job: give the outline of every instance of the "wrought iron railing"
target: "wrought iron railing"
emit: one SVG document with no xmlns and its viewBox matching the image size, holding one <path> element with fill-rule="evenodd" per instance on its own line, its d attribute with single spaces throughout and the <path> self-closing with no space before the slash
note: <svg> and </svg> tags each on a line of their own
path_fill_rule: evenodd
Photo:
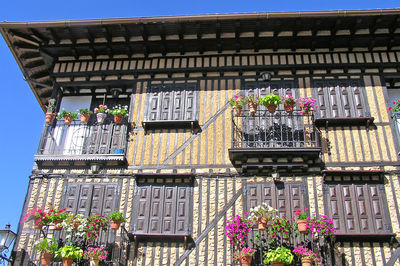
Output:
<svg viewBox="0 0 400 266">
<path fill-rule="evenodd" d="M 127 124 L 115 124 L 110 121 L 107 121 L 101 125 L 93 121 L 83 125 L 80 121 L 73 121 L 70 125 L 66 125 L 64 120 L 59 120 L 50 126 L 46 125 L 43 130 L 37 154 L 40 155 L 75 155 L 98 154 L 125 154 L 127 143 Z"/>
<path fill-rule="evenodd" d="M 253 115 L 246 110 L 237 116 L 232 112 L 232 121 L 233 125 L 232 130 L 232 148 L 314 148 L 319 147 L 318 131 L 314 124 L 314 118 L 313 114 L 303 115 L 296 111 L 290 114 L 283 110 L 276 111 L 273 115 L 266 110 L 259 110 Z"/>
</svg>

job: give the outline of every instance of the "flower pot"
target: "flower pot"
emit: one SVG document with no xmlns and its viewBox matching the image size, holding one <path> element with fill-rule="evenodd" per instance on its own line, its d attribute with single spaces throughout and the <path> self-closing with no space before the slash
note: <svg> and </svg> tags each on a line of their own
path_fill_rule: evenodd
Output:
<svg viewBox="0 0 400 266">
<path fill-rule="evenodd" d="M 313 258 L 308 257 L 305 257 L 301 258 L 301 260 L 302 266 L 311 266 L 315 263 L 314 262 Z"/>
<path fill-rule="evenodd" d="M 300 233 L 304 233 L 307 232 L 307 220 L 299 220 L 295 223 L 297 223 L 297 226 Z"/>
<path fill-rule="evenodd" d="M 106 113 L 97 113 L 96 115 L 98 124 L 101 124 L 99 125 L 103 124 L 105 119 L 107 115 Z"/>
<path fill-rule="evenodd" d="M 286 112 L 290 114 L 293 113 L 294 109 L 294 104 L 292 103 L 285 103 L 284 106 Z"/>
<path fill-rule="evenodd" d="M 123 115 L 119 114 L 119 115 L 114 116 L 114 123 L 117 124 L 122 124 L 123 120 Z"/>
<path fill-rule="evenodd" d="M 301 110 L 303 115 L 309 115 L 311 111 L 309 107 L 307 110 L 303 107 L 305 106 L 301 106 Z"/>
<path fill-rule="evenodd" d="M 266 229 L 267 219 L 265 217 L 261 217 L 257 219 L 258 223 L 258 230 L 261 231 L 265 231 Z"/>
<path fill-rule="evenodd" d="M 65 117 L 64 115 L 64 121 L 65 125 L 70 125 L 72 123 L 73 119 L 73 117 L 71 116 L 66 115 Z"/>
<path fill-rule="evenodd" d="M 80 117 L 80 119 L 81 123 L 86 124 L 87 124 L 90 118 L 90 114 L 86 113 L 85 114 L 81 114 Z"/>
<path fill-rule="evenodd" d="M 277 105 L 273 104 L 267 104 L 266 106 L 268 111 L 272 114 L 276 111 Z"/>
<path fill-rule="evenodd" d="M 111 219 L 110 221 L 110 225 L 111 229 L 117 230 L 117 228 L 118 230 L 121 224 L 121 221 L 115 221 Z"/>
<path fill-rule="evenodd" d="M 34 229 L 36 229 L 41 230 L 43 227 L 43 225 L 35 223 L 37 222 L 35 220 L 34 223 Z"/>
<path fill-rule="evenodd" d="M 249 256 L 244 256 L 240 257 L 240 261 L 242 266 L 249 266 L 251 265 L 252 257 L 253 256 L 251 256 L 247 255 Z"/>
<path fill-rule="evenodd" d="M 78 231 L 79 223 L 80 222 L 74 222 L 73 225 L 73 230 Z"/>
<path fill-rule="evenodd" d="M 233 109 L 234 112 L 234 116 L 239 117 L 237 116 L 241 116 L 242 112 L 242 107 L 238 107 Z"/>
<path fill-rule="evenodd" d="M 285 265 L 281 262 L 277 262 L 275 261 L 271 264 L 274 266 L 282 266 Z"/>
<path fill-rule="evenodd" d="M 91 259 L 90 262 L 90 266 L 98 266 L 99 263 L 99 259 Z"/>
<path fill-rule="evenodd" d="M 253 103 L 249 103 L 248 105 L 250 114 L 253 115 L 256 113 L 257 109 L 257 104 Z"/>
<path fill-rule="evenodd" d="M 62 258 L 62 265 L 65 266 L 71 266 L 73 262 L 73 259 L 71 258 Z"/>
<path fill-rule="evenodd" d="M 46 266 L 50 264 L 53 257 L 53 254 L 46 252 L 44 253 L 42 253 L 41 256 L 41 265 Z"/>
<path fill-rule="evenodd" d="M 63 227 L 61 226 L 62 220 L 58 220 L 54 222 L 54 230 L 58 231 L 62 230 Z"/>
<path fill-rule="evenodd" d="M 55 114 L 53 113 L 46 113 L 45 122 L 47 125 L 51 125 L 55 117 Z"/>
</svg>

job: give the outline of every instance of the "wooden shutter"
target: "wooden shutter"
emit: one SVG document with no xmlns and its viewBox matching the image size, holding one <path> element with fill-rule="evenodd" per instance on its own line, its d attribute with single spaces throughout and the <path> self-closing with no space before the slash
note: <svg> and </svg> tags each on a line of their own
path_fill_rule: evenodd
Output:
<svg viewBox="0 0 400 266">
<path fill-rule="evenodd" d="M 391 233 L 390 224 L 389 220 L 384 211 L 385 205 L 385 197 L 383 184 L 339 184 L 337 185 L 327 185 L 326 204 L 328 208 L 328 216 L 332 218 L 338 233 L 349 234 L 363 234 L 386 233 Z"/>
<path fill-rule="evenodd" d="M 127 126 L 122 124 L 121 125 L 113 124 L 113 129 L 111 142 L 110 153 L 115 153 L 116 150 L 121 149 L 125 149 L 126 145 L 127 131 Z"/>
<path fill-rule="evenodd" d="M 365 90 L 360 81 L 356 80 L 327 80 L 323 81 L 314 81 L 314 92 L 319 106 L 319 110 L 317 113 L 322 118 L 339 118 L 362 117 L 367 116 L 368 111 L 365 98 Z"/>
<path fill-rule="evenodd" d="M 147 119 L 145 120 L 151 121 L 155 121 L 160 120 L 160 105 L 161 99 L 160 101 L 161 95 L 161 94 L 159 90 L 158 91 L 156 86 L 154 89 L 153 87 L 148 95 L 149 98 L 147 108 L 147 113 L 146 111 Z"/>
<path fill-rule="evenodd" d="M 172 110 L 172 120 L 183 120 L 185 106 L 184 108 L 185 99 L 185 95 L 186 95 L 184 88 L 175 87 L 174 96 Z"/>
<path fill-rule="evenodd" d="M 177 202 L 176 213 L 175 218 L 176 216 L 176 222 L 175 233 L 180 234 L 189 233 L 188 226 L 189 228 L 189 220 L 190 216 L 189 211 L 189 206 L 190 202 L 191 202 L 189 198 L 190 195 L 190 191 L 189 187 L 178 187 L 176 188 L 177 192 Z"/>
<path fill-rule="evenodd" d="M 186 91 L 185 99 L 184 116 L 183 120 L 198 120 L 197 105 L 198 107 L 199 92 L 197 89 L 196 85 L 192 84 L 188 84 Z"/>
</svg>

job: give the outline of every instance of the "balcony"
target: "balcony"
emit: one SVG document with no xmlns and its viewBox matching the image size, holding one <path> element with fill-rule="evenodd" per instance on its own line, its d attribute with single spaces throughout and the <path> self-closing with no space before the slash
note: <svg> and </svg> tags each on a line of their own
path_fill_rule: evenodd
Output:
<svg viewBox="0 0 400 266">
<path fill-rule="evenodd" d="M 83 124 L 79 121 L 73 121 L 71 125 L 66 125 L 63 120 L 59 120 L 51 126 L 45 125 L 42 134 L 38 150 L 34 158 L 39 168 L 44 167 L 67 167 L 71 166 L 83 168 L 88 168 L 91 164 L 96 163 L 109 167 L 120 167 L 126 165 L 126 158 L 125 156 L 127 144 L 128 124 L 122 124 L 120 125 L 112 123 L 111 119 L 107 119 L 104 124 L 100 125 L 91 120 L 88 124 Z"/>
<path fill-rule="evenodd" d="M 254 115 L 250 115 L 248 111 L 244 111 L 239 117 L 232 114 L 232 147 L 229 151 L 229 156 L 231 161 L 235 167 L 241 169 L 242 173 L 252 173 L 265 174 L 273 172 L 308 172 L 313 170 L 312 166 L 320 164 L 319 156 L 321 151 L 319 135 L 314 123 L 314 118 L 313 114 L 307 115 L 298 114 L 296 111 L 290 114 L 283 110 L 279 110 L 272 114 L 265 110 L 258 110 Z"/>
</svg>

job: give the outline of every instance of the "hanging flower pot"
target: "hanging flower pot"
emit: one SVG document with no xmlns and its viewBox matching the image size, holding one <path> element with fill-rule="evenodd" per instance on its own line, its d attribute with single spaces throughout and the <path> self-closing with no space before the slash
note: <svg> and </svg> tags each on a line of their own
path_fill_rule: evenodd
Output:
<svg viewBox="0 0 400 266">
<path fill-rule="evenodd" d="M 114 123 L 117 124 L 122 124 L 123 120 L 123 115 L 121 114 L 117 115 L 114 115 Z"/>
<path fill-rule="evenodd" d="M 74 222 L 73 225 L 73 230 L 77 231 L 80 223 L 78 222 Z"/>
<path fill-rule="evenodd" d="M 94 259 L 94 258 L 90 260 L 90 266 L 98 266 L 99 264 L 99 259 Z"/>
<path fill-rule="evenodd" d="M 118 230 L 121 224 L 121 221 L 112 220 L 111 218 L 110 223 L 110 225 L 111 229 L 116 230 Z"/>
<path fill-rule="evenodd" d="M 307 232 L 307 220 L 299 220 L 295 223 L 297 223 L 297 226 L 300 233 L 304 233 Z"/>
<path fill-rule="evenodd" d="M 281 262 L 274 261 L 272 264 L 274 266 L 282 266 L 285 265 Z"/>
<path fill-rule="evenodd" d="M 73 121 L 73 117 L 71 116 L 66 115 L 65 117 L 64 115 L 64 121 L 65 125 L 71 125 L 72 121 Z"/>
<path fill-rule="evenodd" d="M 294 104 L 292 103 L 284 103 L 284 107 L 286 112 L 290 114 L 293 113 L 294 109 Z"/>
<path fill-rule="evenodd" d="M 55 114 L 53 113 L 46 113 L 45 122 L 47 125 L 51 125 L 55 117 Z"/>
<path fill-rule="evenodd" d="M 86 124 L 87 124 L 90 118 L 90 114 L 86 113 L 82 114 L 80 114 L 80 119 L 81 123 Z"/>
<path fill-rule="evenodd" d="M 71 266 L 73 262 L 73 259 L 71 258 L 62 258 L 62 265 L 65 266 Z"/>
<path fill-rule="evenodd" d="M 233 108 L 234 112 L 234 116 L 239 117 L 237 116 L 241 116 L 242 112 L 242 107 L 235 107 L 237 108 Z"/>
<path fill-rule="evenodd" d="M 264 217 L 259 217 L 257 221 L 258 221 L 258 230 L 261 231 L 265 231 L 266 229 L 267 219 Z"/>
<path fill-rule="evenodd" d="M 246 256 L 242 256 L 240 257 L 240 261 L 242 266 L 249 266 L 251 265 L 252 257 L 253 256 L 248 255 Z"/>
<path fill-rule="evenodd" d="M 40 230 L 44 227 L 42 226 L 44 225 L 36 223 L 36 219 L 34 222 L 34 229 L 36 229 Z"/>
<path fill-rule="evenodd" d="M 50 264 L 53 257 L 53 254 L 46 252 L 45 252 L 41 254 L 41 265 L 46 266 Z"/>
<path fill-rule="evenodd" d="M 105 119 L 107 115 L 106 113 L 97 113 L 96 115 L 98 124 L 102 125 L 103 124 Z"/>
<path fill-rule="evenodd" d="M 312 266 L 314 263 L 314 259 L 310 257 L 305 257 L 301 258 L 301 260 L 302 266 Z"/>
<path fill-rule="evenodd" d="M 268 112 L 272 114 L 275 113 L 277 106 L 278 105 L 272 104 L 267 104 L 266 106 L 268 111 L 270 111 Z"/>
<path fill-rule="evenodd" d="M 248 105 L 250 114 L 253 115 L 257 112 L 257 104 L 253 103 L 249 103 Z"/>
<path fill-rule="evenodd" d="M 62 230 L 63 226 L 62 228 L 61 223 L 64 221 L 60 220 L 58 220 L 54 222 L 54 230 L 58 231 Z"/>
</svg>

